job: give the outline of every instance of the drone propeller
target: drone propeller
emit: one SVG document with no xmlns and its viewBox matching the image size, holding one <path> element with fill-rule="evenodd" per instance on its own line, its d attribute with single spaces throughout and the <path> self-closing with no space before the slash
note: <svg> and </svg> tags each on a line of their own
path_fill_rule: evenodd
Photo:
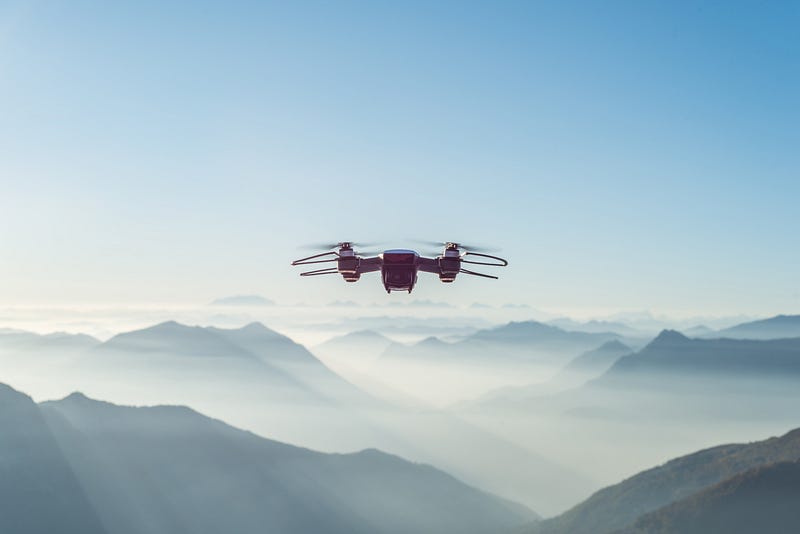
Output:
<svg viewBox="0 0 800 534">
<path fill-rule="evenodd" d="M 499 249 L 477 245 L 470 245 L 462 243 L 450 241 L 434 241 L 412 240 L 411 241 L 424 245 L 432 247 L 445 247 L 455 246 L 455 248 L 464 249 L 468 251 L 483 252 L 489 253 L 490 252 L 498 252 Z"/>
<path fill-rule="evenodd" d="M 318 243 L 303 245 L 298 248 L 313 250 L 323 250 L 338 249 L 346 246 L 346 244 L 349 248 L 360 247 L 372 247 L 377 245 L 377 243 L 358 243 L 350 241 L 344 241 L 336 243 Z"/>
</svg>

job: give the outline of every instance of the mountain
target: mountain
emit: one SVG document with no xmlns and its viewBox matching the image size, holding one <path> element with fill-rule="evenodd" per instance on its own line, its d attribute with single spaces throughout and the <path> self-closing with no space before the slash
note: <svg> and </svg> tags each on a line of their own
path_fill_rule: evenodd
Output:
<svg viewBox="0 0 800 534">
<path fill-rule="evenodd" d="M 186 404 L 239 426 L 263 429 L 282 441 L 305 443 L 330 450 L 351 450 L 366 439 L 364 435 L 374 433 L 374 426 L 365 421 L 357 409 L 375 408 L 380 402 L 333 372 L 303 347 L 258 323 L 235 329 L 189 326 L 171 321 L 144 329 L 120 334 L 86 352 L 62 377 L 58 391 L 62 396 L 64 385 L 121 403 Z"/>
<path fill-rule="evenodd" d="M 61 332 L 46 334 L 39 334 L 25 331 L 4 329 L 0 331 L 0 350 L 31 350 L 42 351 L 55 350 L 60 352 L 85 350 L 101 342 L 90 336 L 83 334 L 73 334 Z"/>
<path fill-rule="evenodd" d="M 697 325 L 692 327 L 681 329 L 680 332 L 684 335 L 691 338 L 706 337 L 718 337 L 716 331 L 704 325 Z"/>
<path fill-rule="evenodd" d="M 277 387 L 311 391 L 315 395 L 359 395 L 357 390 L 326 367 L 303 346 L 259 323 L 252 323 L 238 329 L 226 329 L 183 325 L 173 320 L 144 329 L 120 334 L 91 350 L 94 364 L 130 367 L 146 372 L 168 369 L 182 373 L 187 377 L 202 371 L 217 370 L 224 374 L 214 377 L 221 380 L 230 375 L 239 376 L 245 372 L 250 379 L 258 378 Z"/>
<path fill-rule="evenodd" d="M 275 302 L 262 296 L 256 295 L 236 295 L 216 299 L 211 302 L 210 305 L 215 306 L 238 306 L 249 307 L 270 306 L 274 306 Z"/>
<path fill-rule="evenodd" d="M 252 323 L 238 329 L 222 329 L 208 326 L 207 330 L 255 356 L 263 363 L 280 370 L 305 386 L 330 398 L 340 401 L 347 399 L 351 401 L 367 401 L 366 395 L 332 371 L 303 346 L 283 335 L 269 329 L 260 323 Z"/>
<path fill-rule="evenodd" d="M 569 318 L 558 318 L 546 322 L 549 325 L 554 326 L 564 330 L 591 333 L 613 333 L 633 337 L 641 337 L 644 333 L 619 321 L 610 321 L 592 320 L 584 322 L 576 321 Z"/>
<path fill-rule="evenodd" d="M 36 404 L 27 396 L 0 383 L 0 532 L 18 534 L 40 534 L 46 532 L 57 532 L 67 534 L 102 534 L 106 532 L 73 471 Z"/>
<path fill-rule="evenodd" d="M 63 395 L 71 391 L 72 387 L 65 383 L 65 377 L 69 369 L 75 366 L 84 353 L 99 345 L 100 341 L 88 335 L 63 333 L 40 334 L 17 330 L 1 329 L 0 334 L 0 368 L 2 368 L 2 379 L 12 382 L 35 396 L 42 395 Z"/>
<path fill-rule="evenodd" d="M 723 532 L 727 534 L 788 534 L 797 531 L 800 524 L 800 460 L 764 465 L 742 473 L 689 497 L 639 518 L 632 527 L 622 530 L 618 534 L 704 534 L 712 532 Z"/>
<path fill-rule="evenodd" d="M 434 338 L 428 338 L 415 345 L 407 346 L 396 344 L 388 348 L 382 356 L 388 359 L 401 360 L 412 358 L 443 362 L 448 361 L 459 363 L 468 360 L 470 364 L 491 362 L 493 366 L 510 364 L 516 366 L 520 364 L 562 365 L 578 354 L 592 349 L 605 342 L 622 337 L 614 333 L 601 333 L 569 332 L 556 327 L 533 321 L 513 322 L 495 328 L 480 330 L 455 343 L 446 343 Z"/>
<path fill-rule="evenodd" d="M 581 354 L 569 362 L 551 381 L 565 388 L 578 385 L 605 372 L 621 357 L 631 353 L 632 349 L 618 340 L 611 340 L 594 349 Z"/>
<path fill-rule="evenodd" d="M 626 385 L 643 385 L 648 388 L 654 383 L 670 381 L 669 374 L 686 374 L 684 382 L 688 385 L 713 377 L 714 379 L 768 377 L 779 378 L 800 378 L 800 338 L 767 340 L 723 339 L 691 339 L 676 331 L 664 330 L 649 344 L 639 352 L 620 358 L 596 383 L 601 384 L 611 384 L 617 381 L 626 382 Z"/>
<path fill-rule="evenodd" d="M 779 315 L 774 317 L 740 324 L 706 335 L 707 336 L 721 337 L 737 339 L 752 339 L 761 340 L 787 338 L 800 338 L 800 315 Z"/>
<path fill-rule="evenodd" d="M 800 456 L 800 428 L 779 437 L 753 443 L 724 445 L 704 450 L 672 460 L 661 466 L 642 472 L 615 485 L 602 489 L 583 502 L 557 517 L 543 521 L 532 528 L 531 532 L 537 534 L 601 534 L 629 527 L 638 517 L 680 500 L 731 477 L 765 464 L 797 460 Z M 708 530 L 705 532 L 728 532 L 724 530 Z"/>
<path fill-rule="evenodd" d="M 266 439 L 208 418 L 185 407 L 165 406 L 146 408 L 123 407 L 90 399 L 75 393 L 62 400 L 40 404 L 40 409 L 108 534 L 132 534 L 144 531 L 155 534 L 239 532 L 325 533 L 435 533 L 448 532 L 477 533 L 505 531 L 537 517 L 522 506 L 479 491 L 430 466 L 415 464 L 373 449 L 351 454 L 324 454 Z M 58 520 L 58 513 L 49 513 L 50 520 Z"/>
<path fill-rule="evenodd" d="M 572 360 L 562 369 L 547 381 L 524 386 L 506 387 L 490 392 L 476 400 L 465 403 L 465 407 L 479 407 L 486 408 L 489 404 L 520 401 L 577 387 L 589 380 L 599 376 L 610 368 L 619 358 L 632 352 L 628 346 L 617 340 L 612 340 L 590 351 L 585 352 Z"/>
<path fill-rule="evenodd" d="M 198 358 L 229 358 L 254 359 L 255 356 L 211 329 L 198 326 L 187 326 L 174 321 L 168 321 L 144 329 L 118 334 L 99 346 L 96 350 L 104 352 L 130 352 L 143 354 L 152 353 L 160 353 L 175 356 Z"/>
<path fill-rule="evenodd" d="M 480 330 L 457 341 L 448 342 L 436 337 L 428 337 L 414 344 L 394 343 L 386 348 L 370 370 L 372 374 L 379 376 L 392 387 L 437 406 L 444 406 L 468 401 L 500 388 L 526 385 L 547 380 L 575 356 L 620 336 L 616 334 L 595 334 L 580 332 L 568 332 L 556 327 L 533 321 L 507 323 L 499 327 Z"/>
<path fill-rule="evenodd" d="M 282 442 L 303 444 L 326 452 L 351 451 L 371 446 L 418 461 L 441 466 L 465 481 L 537 507 L 540 501 L 549 512 L 561 509 L 582 496 L 593 486 L 573 471 L 460 421 L 457 417 L 434 412 L 420 401 L 404 402 L 401 393 L 389 395 L 379 382 L 368 393 L 336 375 L 306 350 L 289 339 L 257 323 L 231 330 L 190 326 L 169 322 L 117 336 L 83 353 L 63 369 L 47 366 L 47 384 L 41 372 L 32 372 L 27 380 L 18 382 L 42 398 L 62 397 L 78 389 L 89 395 L 124 404 L 185 404 L 239 427 L 264 433 Z M 565 491 L 554 491 L 540 473 L 565 481 Z M 401 379 L 427 389 L 426 376 L 414 373 Z M 4 366 L 5 376 L 19 377 Z"/>
<path fill-rule="evenodd" d="M 327 358 L 331 358 L 346 364 L 361 368 L 365 367 L 375 361 L 378 357 L 393 341 L 385 336 L 373 330 L 359 330 L 345 335 L 332 338 L 312 348 L 314 353 Z"/>
<path fill-rule="evenodd" d="M 470 347 L 471 351 L 480 353 L 486 356 L 486 350 L 494 358 L 505 355 L 511 356 L 518 361 L 537 361 L 543 363 L 565 364 L 580 353 L 593 349 L 601 344 L 622 337 L 615 333 L 592 333 L 567 331 L 560 328 L 533 321 L 512 322 L 499 327 L 479 331 L 456 344 L 459 348 Z"/>
</svg>

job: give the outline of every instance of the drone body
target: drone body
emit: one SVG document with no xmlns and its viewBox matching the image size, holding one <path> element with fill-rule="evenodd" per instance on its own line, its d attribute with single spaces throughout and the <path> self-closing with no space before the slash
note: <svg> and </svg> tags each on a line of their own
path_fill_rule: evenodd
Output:
<svg viewBox="0 0 800 534">
<path fill-rule="evenodd" d="M 362 256 L 354 250 L 354 242 L 342 242 L 335 245 L 338 250 L 314 255 L 294 261 L 291 265 L 305 265 L 321 263 L 335 262 L 336 266 L 301 273 L 301 276 L 313 276 L 329 274 L 339 274 L 348 282 L 357 282 L 364 273 L 380 271 L 383 284 L 388 293 L 395 291 L 412 291 L 416 283 L 419 271 L 437 274 L 442 283 L 452 283 L 460 273 L 489 278 L 498 279 L 494 276 L 475 272 L 463 268 L 461 264 L 472 264 L 503 267 L 509 265 L 506 260 L 498 257 L 465 250 L 458 243 L 450 242 L 444 243 L 444 251 L 436 257 L 425 257 L 413 250 L 405 249 L 391 249 L 372 256 Z M 492 260 L 491 262 L 463 259 L 468 256 L 472 256 Z"/>
</svg>

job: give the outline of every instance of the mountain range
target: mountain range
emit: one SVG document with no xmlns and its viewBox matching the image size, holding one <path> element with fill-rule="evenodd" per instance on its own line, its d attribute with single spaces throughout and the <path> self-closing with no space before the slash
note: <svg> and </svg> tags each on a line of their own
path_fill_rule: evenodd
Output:
<svg viewBox="0 0 800 534">
<path fill-rule="evenodd" d="M 599 491 L 583 502 L 559 516 L 535 524 L 528 530 L 532 534 L 604 534 L 618 531 L 643 533 L 670 532 L 677 533 L 700 532 L 791 532 L 798 524 L 782 522 L 782 529 L 767 529 L 768 521 L 758 528 L 740 530 L 746 523 L 740 523 L 738 531 L 721 527 L 732 524 L 721 510 L 730 510 L 733 503 L 739 502 L 739 514 L 756 514 L 760 517 L 769 515 L 771 503 L 782 510 L 781 521 L 797 516 L 799 487 L 796 463 L 788 467 L 781 462 L 796 462 L 800 457 L 800 428 L 782 436 L 748 444 L 734 444 L 718 446 L 675 459 Z M 794 516 L 786 516 L 787 507 L 796 511 Z M 702 516 L 712 523 L 703 523 Z"/>
<path fill-rule="evenodd" d="M 346 402 L 365 401 L 367 396 L 324 365 L 303 346 L 259 323 L 252 323 L 237 329 L 191 326 L 170 321 L 147 328 L 117 335 L 87 352 L 81 364 L 93 372 L 103 370 L 113 375 L 123 372 L 138 375 L 158 383 L 170 380 L 195 381 L 213 380 L 220 385 L 235 381 L 237 389 L 249 384 L 258 388 L 262 396 L 278 398 L 285 402 L 307 403 L 324 402 L 331 404 Z"/>
<path fill-rule="evenodd" d="M 723 338 L 715 339 L 691 339 L 676 331 L 665 330 L 639 352 L 622 357 L 605 373 L 591 384 L 595 385 L 649 388 L 654 387 L 688 389 L 696 387 L 708 387 L 709 381 L 718 382 L 730 379 L 747 380 L 766 378 L 793 380 L 800 379 L 800 338 L 757 340 Z M 674 380 L 675 375 L 681 375 L 681 380 Z"/>
<path fill-rule="evenodd" d="M 5 386 L 0 388 L 0 530 L 17 534 L 56 532 L 92 534 L 257 532 L 306 533 L 381 533 L 498 532 L 537 517 L 520 505 L 494 497 L 466 485 L 440 471 L 373 450 L 350 454 L 325 454 L 261 438 L 180 406 L 125 407 L 92 400 L 76 392 L 63 400 L 36 404 L 28 397 Z"/>
<path fill-rule="evenodd" d="M 774 317 L 743 323 L 721 330 L 704 334 L 704 337 L 720 337 L 738 339 L 757 339 L 764 340 L 769 339 L 792 338 L 800 337 L 800 315 L 779 315 Z"/>
<path fill-rule="evenodd" d="M 239 427 L 256 430 L 284 442 L 301 444 L 331 453 L 374 447 L 418 461 L 441 466 L 461 479 L 507 497 L 538 506 L 551 513 L 575 501 L 592 487 L 584 477 L 568 468 L 460 420 L 457 416 L 414 403 L 402 402 L 400 393 L 394 399 L 376 398 L 338 376 L 302 346 L 256 322 L 239 329 L 188 326 L 172 321 L 115 336 L 76 354 L 64 368 L 47 366 L 25 378 L 5 367 L 4 379 L 31 388 L 36 397 L 53 398 L 67 395 L 69 391 L 80 390 L 93 397 L 124 404 L 184 404 Z M 541 476 L 565 481 L 556 491 Z M 25 351 L 14 354 L 16 360 L 29 356 Z M 411 380 L 418 382 L 426 376 L 414 373 Z M 379 385 L 370 390 L 381 394 Z"/>
<path fill-rule="evenodd" d="M 626 417 L 652 417 L 659 413 L 673 412 L 686 418 L 685 409 L 693 416 L 713 414 L 735 417 L 791 416 L 791 407 L 784 401 L 788 398 L 800 398 L 800 338 L 760 340 L 720 339 L 691 339 L 676 331 L 666 329 L 639 351 L 622 355 L 603 373 L 575 389 L 543 397 L 535 387 L 507 389 L 504 395 L 494 395 L 472 405 L 477 408 L 485 400 L 498 408 L 499 401 L 506 410 L 524 411 L 529 409 L 579 412 L 590 406 L 593 414 L 614 413 Z M 633 401 L 633 395 L 649 406 L 648 411 L 642 413 L 641 404 Z M 748 403 L 735 401 L 747 397 Z"/>
<path fill-rule="evenodd" d="M 533 321 L 511 322 L 498 327 L 480 330 L 456 342 L 448 343 L 436 337 L 430 337 L 411 345 L 395 343 L 386 348 L 380 359 L 382 363 L 396 363 L 411 362 L 440 364 L 447 363 L 477 365 L 489 365 L 496 368 L 506 365 L 517 367 L 523 365 L 560 367 L 576 356 L 586 351 L 594 349 L 606 342 L 619 339 L 621 335 L 614 333 L 593 333 L 565 331 L 560 328 Z"/>
</svg>

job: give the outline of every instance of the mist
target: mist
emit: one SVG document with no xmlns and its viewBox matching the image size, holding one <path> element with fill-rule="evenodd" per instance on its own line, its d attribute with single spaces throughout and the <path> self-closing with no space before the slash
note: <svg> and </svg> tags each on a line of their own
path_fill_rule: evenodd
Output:
<svg viewBox="0 0 800 534">
<path fill-rule="evenodd" d="M 352 453 L 371 448 L 439 467 L 466 483 L 518 503 L 546 517 L 562 513 L 601 488 L 674 457 L 721 443 L 748 441 L 783 433 L 797 425 L 800 343 L 793 339 L 752 341 L 692 339 L 668 330 L 651 339 L 631 327 L 619 333 L 570 331 L 531 320 L 470 329 L 453 337 L 456 320 L 426 324 L 441 334 L 411 341 L 392 338 L 392 331 L 354 330 L 308 348 L 259 322 L 233 328 L 188 326 L 172 320 L 101 340 L 78 334 L 43 335 L 7 330 L 0 335 L 0 362 L 4 367 L 4 381 L 40 400 L 60 399 L 77 390 L 91 398 L 131 406 L 182 405 L 229 424 L 276 441 L 330 453 Z M 368 319 L 379 329 L 380 320 Z"/>
</svg>

